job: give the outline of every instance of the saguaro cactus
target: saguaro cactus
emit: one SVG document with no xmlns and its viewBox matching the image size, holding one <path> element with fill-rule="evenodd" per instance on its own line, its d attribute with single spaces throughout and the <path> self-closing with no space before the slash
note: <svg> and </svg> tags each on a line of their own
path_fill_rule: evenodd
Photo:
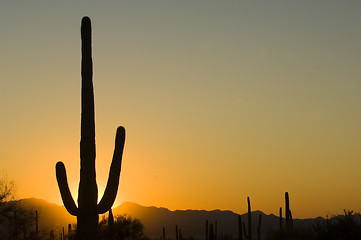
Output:
<svg viewBox="0 0 361 240">
<path fill-rule="evenodd" d="M 111 207 L 108 213 L 108 225 L 109 231 L 113 231 L 114 227 L 114 218 Z"/>
<path fill-rule="evenodd" d="M 245 223 L 246 222 L 242 222 L 243 232 L 245 239 L 249 239 L 247 233 Z"/>
<path fill-rule="evenodd" d="M 238 240 L 243 240 L 242 225 L 241 215 L 238 215 Z"/>
<path fill-rule="evenodd" d="M 217 240 L 217 236 L 218 232 L 216 231 L 218 231 L 218 227 L 217 220 L 215 221 L 215 225 L 214 236 L 215 240 Z"/>
<path fill-rule="evenodd" d="M 38 222 L 38 212 L 36 209 L 35 214 L 35 224 L 36 222 L 35 231 L 35 236 L 37 237 L 39 233 L 39 229 L 38 225 L 39 227 Z"/>
<path fill-rule="evenodd" d="M 72 231 L 72 227 L 70 223 L 68 225 L 68 236 L 70 236 Z"/>
<path fill-rule="evenodd" d="M 179 236 L 178 227 L 177 225 L 175 226 L 176 232 L 176 240 L 179 240 Z"/>
<path fill-rule="evenodd" d="M 286 230 L 290 230 L 291 226 L 290 214 L 289 201 L 289 196 L 288 192 L 285 192 L 285 212 L 286 226 Z"/>
<path fill-rule="evenodd" d="M 292 213 L 290 209 L 289 213 L 290 219 L 290 228 L 292 231 L 293 227 L 293 222 Z"/>
<path fill-rule="evenodd" d="M 61 162 L 56 163 L 56 173 L 58 184 L 63 202 L 65 207 L 69 213 L 77 217 L 77 234 L 79 240 L 92 240 L 98 239 L 98 223 L 99 219 L 98 214 L 102 214 L 108 211 L 113 204 L 117 193 L 121 168 L 121 164 L 125 138 L 125 129 L 122 127 L 118 127 L 115 140 L 115 148 L 110 170 L 108 180 L 104 194 L 99 203 L 97 203 L 98 192 L 96 180 L 95 161 L 95 131 L 94 108 L 94 99 L 92 77 L 93 73 L 92 64 L 91 33 L 91 20 L 87 17 L 83 17 L 81 27 L 82 51 L 82 66 L 81 70 L 82 80 L 82 100 L 81 105 L 82 109 L 81 118 L 80 165 L 80 179 L 78 193 L 78 206 L 76 206 L 68 186 L 65 165 Z"/>
<path fill-rule="evenodd" d="M 259 219 L 257 229 L 257 239 L 260 240 L 261 238 L 261 227 L 262 215 L 259 215 Z"/>
<path fill-rule="evenodd" d="M 206 240 L 210 239 L 209 238 L 208 224 L 208 220 L 206 220 Z"/>
<path fill-rule="evenodd" d="M 252 240 L 252 225 L 251 214 L 252 216 L 251 209 L 250 198 L 248 197 L 247 196 L 248 210 L 248 239 Z"/>
<path fill-rule="evenodd" d="M 54 231 L 52 228 L 50 231 L 49 238 L 50 240 L 54 240 Z"/>
<path fill-rule="evenodd" d="M 210 224 L 209 229 L 209 240 L 215 240 L 214 237 L 214 233 L 213 224 Z"/>
<path fill-rule="evenodd" d="M 282 233 L 283 229 L 282 216 L 282 207 L 280 207 L 279 212 L 279 217 L 280 215 L 279 219 L 280 221 L 279 222 L 280 226 L 280 230 Z"/>
</svg>

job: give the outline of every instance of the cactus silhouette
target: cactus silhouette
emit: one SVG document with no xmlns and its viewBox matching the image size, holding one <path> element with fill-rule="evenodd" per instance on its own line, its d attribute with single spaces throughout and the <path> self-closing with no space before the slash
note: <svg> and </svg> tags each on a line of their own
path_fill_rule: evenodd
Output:
<svg viewBox="0 0 361 240">
<path fill-rule="evenodd" d="M 209 229 L 209 240 L 215 240 L 214 237 L 214 235 L 213 224 L 210 224 Z"/>
<path fill-rule="evenodd" d="M 284 231 L 283 230 L 283 228 L 282 223 L 283 225 L 282 220 L 282 208 L 281 206 L 279 210 L 279 214 L 280 218 L 279 216 L 280 223 L 279 221 L 280 227 L 280 232 Z"/>
<path fill-rule="evenodd" d="M 214 236 L 215 240 L 217 240 L 217 235 L 218 233 L 217 234 L 218 229 L 216 228 L 218 228 L 217 224 L 218 226 L 217 221 L 216 219 L 215 224 Z"/>
<path fill-rule="evenodd" d="M 114 222 L 114 218 L 111 207 L 110 210 L 108 212 L 108 227 L 109 239 L 115 239 L 115 231 Z"/>
<path fill-rule="evenodd" d="M 55 230 L 51 229 L 49 234 L 49 238 L 50 240 L 54 240 L 54 231 Z"/>
<path fill-rule="evenodd" d="M 38 212 L 36 209 L 35 214 L 35 222 L 36 226 L 35 231 L 35 235 L 37 238 L 39 233 L 38 220 Z"/>
<path fill-rule="evenodd" d="M 261 227 L 262 215 L 259 215 L 259 219 L 257 229 L 257 239 L 260 240 L 261 238 Z"/>
<path fill-rule="evenodd" d="M 114 218 L 111 207 L 108 213 L 108 226 L 110 231 L 113 231 L 114 227 Z"/>
<path fill-rule="evenodd" d="M 178 226 L 177 225 L 175 226 L 176 232 L 176 240 L 180 239 L 179 238 L 179 234 L 178 236 L 179 233 L 178 230 Z"/>
<path fill-rule="evenodd" d="M 73 239 L 72 232 L 72 227 L 70 223 L 68 225 L 68 229 L 67 238 L 68 240 L 72 240 Z"/>
<path fill-rule="evenodd" d="M 290 230 L 291 228 L 291 213 L 289 205 L 289 196 L 288 192 L 285 192 L 285 209 L 286 207 L 285 211 L 286 225 L 286 230 Z"/>
<path fill-rule="evenodd" d="M 238 240 L 243 240 L 242 225 L 241 215 L 238 215 Z"/>
<path fill-rule="evenodd" d="M 208 220 L 206 220 L 206 240 L 210 239 L 209 238 L 209 233 L 208 228 L 209 228 L 208 224 Z"/>
<path fill-rule="evenodd" d="M 252 227 L 251 214 L 252 216 L 251 209 L 250 198 L 248 197 L 247 196 L 248 210 L 248 239 L 252 240 Z"/>
<path fill-rule="evenodd" d="M 245 239 L 249 239 L 248 238 L 246 230 L 245 222 L 242 222 L 242 223 L 243 232 Z"/>
<path fill-rule="evenodd" d="M 56 175 L 59 188 L 64 205 L 68 212 L 72 215 L 77 216 L 77 235 L 79 240 L 86 240 L 98 239 L 98 223 L 99 219 L 98 214 L 102 214 L 108 211 L 113 204 L 117 193 L 121 168 L 121 164 L 125 138 L 125 129 L 122 127 L 118 127 L 115 140 L 115 148 L 110 170 L 107 184 L 102 199 L 98 203 L 98 192 L 96 180 L 95 161 L 95 131 L 94 108 L 94 99 L 92 77 L 93 73 L 92 60 L 91 37 L 91 22 L 89 17 L 83 17 L 81 25 L 82 55 L 81 68 L 82 81 L 81 104 L 82 109 L 81 116 L 81 130 L 80 153 L 80 179 L 78 193 L 78 207 L 75 203 L 68 186 L 65 165 L 61 162 L 56 163 Z"/>
</svg>

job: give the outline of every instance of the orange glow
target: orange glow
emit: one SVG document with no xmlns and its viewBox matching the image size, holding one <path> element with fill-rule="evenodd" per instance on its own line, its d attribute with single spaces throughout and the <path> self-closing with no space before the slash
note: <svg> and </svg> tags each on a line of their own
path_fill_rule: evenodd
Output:
<svg viewBox="0 0 361 240">
<path fill-rule="evenodd" d="M 86 8 L 93 20 L 93 44 L 97 158 L 96 169 L 100 201 L 106 184 L 114 148 L 115 130 L 120 125 L 124 126 L 127 133 L 119 188 L 115 206 L 125 201 L 172 209 L 226 209 L 241 213 L 247 210 L 246 197 L 250 196 L 253 209 L 275 214 L 284 203 L 284 192 L 289 191 L 294 218 L 301 218 L 331 215 L 346 209 L 361 211 L 360 175 L 361 163 L 361 114 L 360 47 L 361 31 L 357 31 L 361 18 L 359 0 L 340 5 L 335 2 L 325 4 L 297 1 L 296 5 L 265 1 L 265 5 L 252 2 L 233 1 L 232 5 L 213 0 L 205 7 L 199 2 L 178 1 L 176 5 L 166 4 L 161 8 L 148 1 L 146 7 L 132 0 L 113 4 L 93 3 Z M 23 5 L 7 1 L 2 6 L 2 22 L 0 70 L 1 74 L 0 101 L 0 156 L 1 166 L 17 184 L 17 198 L 36 197 L 62 205 L 55 175 L 56 161 L 64 161 L 73 198 L 77 202 L 79 178 L 80 102 L 80 20 L 86 10 L 80 5 L 70 9 L 62 2 L 56 5 L 35 3 Z"/>
</svg>

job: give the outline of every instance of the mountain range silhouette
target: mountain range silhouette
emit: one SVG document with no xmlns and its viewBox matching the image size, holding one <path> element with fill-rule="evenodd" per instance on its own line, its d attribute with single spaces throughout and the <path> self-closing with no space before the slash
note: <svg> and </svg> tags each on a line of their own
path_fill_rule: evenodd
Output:
<svg viewBox="0 0 361 240">
<path fill-rule="evenodd" d="M 217 210 L 208 211 L 204 210 L 178 210 L 172 211 L 165 208 L 152 206 L 148 207 L 143 206 L 130 202 L 125 202 L 113 209 L 114 216 L 125 214 L 138 219 L 144 224 L 146 235 L 152 238 L 158 238 L 162 236 L 162 230 L 164 226 L 167 239 L 175 239 L 175 225 L 182 231 L 183 237 L 193 237 L 197 239 L 205 239 L 205 222 L 213 223 L 217 222 L 218 229 L 217 230 L 219 236 L 224 235 L 232 235 L 236 237 L 238 234 L 238 221 L 237 223 L 238 214 L 231 211 Z M 41 199 L 30 198 L 18 200 L 18 206 L 22 207 L 26 209 L 39 212 L 39 230 L 43 232 L 49 232 L 51 228 L 56 232 L 61 232 L 63 227 L 66 228 L 69 224 L 76 224 L 76 217 L 72 216 L 66 211 L 65 207 L 54 204 Z M 279 229 L 279 217 L 273 214 L 267 215 L 258 210 L 252 212 L 252 226 L 254 232 L 256 232 L 258 216 L 262 215 L 261 235 L 265 235 L 270 231 Z M 307 219 L 294 219 L 294 227 L 299 228 L 307 228 L 325 219 L 321 217 Z M 241 215 L 243 222 L 247 223 L 247 213 Z M 104 217 L 108 217 L 107 213 L 100 216 L 100 220 Z"/>
</svg>

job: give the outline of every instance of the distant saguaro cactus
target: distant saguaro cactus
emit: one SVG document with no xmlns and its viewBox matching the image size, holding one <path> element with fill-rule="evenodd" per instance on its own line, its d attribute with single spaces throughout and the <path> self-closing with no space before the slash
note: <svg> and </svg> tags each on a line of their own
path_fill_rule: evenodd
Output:
<svg viewBox="0 0 361 240">
<path fill-rule="evenodd" d="M 68 226 L 67 239 L 69 240 L 73 240 L 74 237 L 72 231 L 72 226 L 69 222 Z"/>
<path fill-rule="evenodd" d="M 208 220 L 206 220 L 206 240 L 210 239 L 209 238 L 209 235 L 208 226 L 209 228 L 208 224 Z"/>
<path fill-rule="evenodd" d="M 70 223 L 68 225 L 68 239 L 69 237 L 70 236 L 72 231 L 72 227 Z"/>
<path fill-rule="evenodd" d="M 243 233 L 246 240 L 247 239 L 248 239 L 247 233 L 246 229 L 245 222 L 242 222 Z"/>
<path fill-rule="evenodd" d="M 50 240 L 54 240 L 54 231 L 52 228 L 50 231 L 49 238 Z"/>
<path fill-rule="evenodd" d="M 285 192 L 285 212 L 286 226 L 286 230 L 290 230 L 291 228 L 291 214 L 289 204 L 289 196 L 288 192 Z"/>
<path fill-rule="evenodd" d="M 280 227 L 280 232 L 284 231 L 283 230 L 282 221 L 282 207 L 280 207 L 279 212 L 280 219 L 279 217 L 280 223 L 279 221 Z"/>
<path fill-rule="evenodd" d="M 243 240 L 242 225 L 241 215 L 238 215 L 238 240 Z"/>
<path fill-rule="evenodd" d="M 252 223 L 251 218 L 251 208 L 250 199 L 251 198 L 247 197 L 248 209 L 248 239 L 252 240 L 250 239 L 252 239 L 252 226 L 251 221 Z"/>
<path fill-rule="evenodd" d="M 39 227 L 38 222 L 38 212 L 36 209 L 35 214 L 35 220 L 36 226 L 35 231 L 35 235 L 37 238 L 39 233 L 39 229 L 38 225 Z"/>
<path fill-rule="evenodd" d="M 112 211 L 112 210 L 110 207 L 108 214 L 108 225 L 109 231 L 113 231 L 114 229 L 114 217 Z"/>
<path fill-rule="evenodd" d="M 216 219 L 215 224 L 214 236 L 215 240 L 217 240 L 217 236 L 218 232 L 217 233 L 218 229 L 218 224 Z"/>
<path fill-rule="evenodd" d="M 115 231 L 114 222 L 114 218 L 111 207 L 110 210 L 108 212 L 108 225 L 109 239 L 115 239 Z"/>
<path fill-rule="evenodd" d="M 293 222 L 292 213 L 290 209 L 289 213 L 290 219 L 290 228 L 292 231 L 293 227 Z"/>
<path fill-rule="evenodd" d="M 215 240 L 214 237 L 214 233 L 213 224 L 210 224 L 209 229 L 209 240 Z"/>
<path fill-rule="evenodd" d="M 63 202 L 68 212 L 72 215 L 77 216 L 77 235 L 79 240 L 94 240 L 98 239 L 98 223 L 99 219 L 98 214 L 102 214 L 108 211 L 113 204 L 117 193 L 121 168 L 121 164 L 125 138 L 125 129 L 122 127 L 118 127 L 115 140 L 115 148 L 108 179 L 107 185 L 101 200 L 98 204 L 98 192 L 96 180 L 95 161 L 95 131 L 94 108 L 94 99 L 92 77 L 93 73 L 92 60 L 91 37 L 91 22 L 89 17 L 83 17 L 81 27 L 82 51 L 82 66 L 81 70 L 82 80 L 82 100 L 81 104 L 82 108 L 81 119 L 80 162 L 80 179 L 78 193 L 78 207 L 76 206 L 68 186 L 65 165 L 61 162 L 56 163 L 56 175 L 58 184 Z"/>
<path fill-rule="evenodd" d="M 257 239 L 260 240 L 261 238 L 261 226 L 262 216 L 260 213 L 259 218 L 257 229 Z"/>
</svg>

